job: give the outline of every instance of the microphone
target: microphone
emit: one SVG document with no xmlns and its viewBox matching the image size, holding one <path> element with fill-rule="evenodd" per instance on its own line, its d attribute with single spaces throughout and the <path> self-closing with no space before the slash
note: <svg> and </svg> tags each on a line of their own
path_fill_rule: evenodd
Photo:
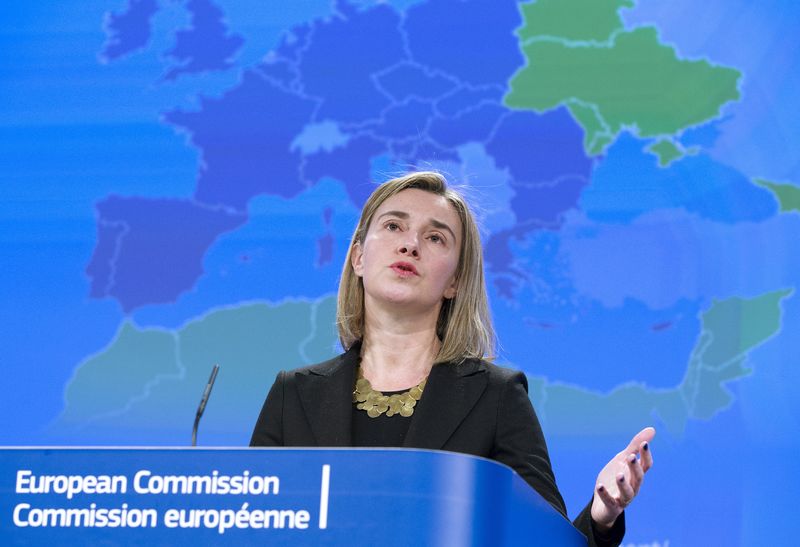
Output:
<svg viewBox="0 0 800 547">
<path fill-rule="evenodd" d="M 210 377 L 204 391 L 199 405 L 197 411 L 192 432 L 192 442 L 191 446 L 195 448 L 197 441 L 197 432 L 200 420 L 203 414 L 208 401 L 220 366 L 216 363 L 213 367 Z"/>
</svg>

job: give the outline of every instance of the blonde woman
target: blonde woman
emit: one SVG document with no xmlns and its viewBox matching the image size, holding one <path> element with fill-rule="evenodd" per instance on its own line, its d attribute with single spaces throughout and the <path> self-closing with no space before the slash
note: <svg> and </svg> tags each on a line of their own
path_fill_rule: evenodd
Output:
<svg viewBox="0 0 800 547">
<path fill-rule="evenodd" d="M 343 268 L 338 297 L 337 323 L 344 354 L 317 365 L 280 373 L 270 390 L 250 441 L 253 446 L 388 446 L 445 450 L 491 458 L 511 467 L 565 517 L 568 513 L 555 481 L 542 431 L 528 396 L 524 374 L 489 363 L 494 351 L 494 336 L 486 296 L 481 245 L 476 223 L 464 199 L 449 187 L 439 173 L 419 172 L 385 182 L 372 193 L 364 207 Z M 634 499 L 653 460 L 648 444 L 656 432 L 647 427 L 604 467 L 598 476 L 592 499 L 573 524 L 586 535 L 591 545 L 619 545 L 624 534 L 624 508 Z"/>
</svg>

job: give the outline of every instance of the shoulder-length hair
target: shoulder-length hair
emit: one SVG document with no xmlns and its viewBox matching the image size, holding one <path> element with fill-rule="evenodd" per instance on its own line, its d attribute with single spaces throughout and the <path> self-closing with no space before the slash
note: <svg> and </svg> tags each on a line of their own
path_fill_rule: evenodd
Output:
<svg viewBox="0 0 800 547">
<path fill-rule="evenodd" d="M 337 325 L 341 344 L 346 349 L 363 339 L 365 326 L 364 291 L 363 281 L 353 270 L 351 259 L 354 247 L 358 244 L 363 244 L 375 212 L 385 200 L 406 189 L 419 189 L 445 198 L 452 206 L 461 221 L 463 232 L 456 274 L 457 293 L 454 297 L 443 301 L 437 323 L 437 334 L 442 343 L 434 362 L 460 362 L 468 358 L 492 359 L 494 355 L 495 338 L 489 310 L 485 284 L 482 250 L 479 232 L 473 216 L 465 200 L 459 193 L 448 187 L 445 177 L 435 172 L 414 172 L 381 184 L 368 198 L 353 236 L 344 264 L 339 287 L 337 306 Z"/>
</svg>

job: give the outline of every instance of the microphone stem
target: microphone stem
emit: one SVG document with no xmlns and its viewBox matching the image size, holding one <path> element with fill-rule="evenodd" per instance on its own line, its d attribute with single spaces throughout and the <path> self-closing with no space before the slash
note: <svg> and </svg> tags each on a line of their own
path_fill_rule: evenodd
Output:
<svg viewBox="0 0 800 547">
<path fill-rule="evenodd" d="M 203 414 L 208 401 L 220 366 L 216 363 L 213 368 L 207 384 L 205 388 L 198 407 L 192 431 L 192 447 L 196 447 L 198 429 L 200 420 Z"/>
</svg>

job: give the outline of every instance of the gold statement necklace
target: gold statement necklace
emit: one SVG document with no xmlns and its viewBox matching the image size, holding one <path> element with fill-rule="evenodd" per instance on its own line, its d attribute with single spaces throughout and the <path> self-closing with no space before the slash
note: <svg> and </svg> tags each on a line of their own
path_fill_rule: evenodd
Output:
<svg viewBox="0 0 800 547">
<path fill-rule="evenodd" d="M 365 410 L 370 418 L 376 418 L 384 413 L 389 417 L 398 414 L 404 417 L 409 417 L 413 414 L 415 406 L 420 399 L 427 381 L 427 377 L 416 386 L 403 393 L 386 396 L 381 392 L 373 389 L 369 381 L 363 375 L 361 367 L 358 368 L 358 376 L 353 394 L 353 400 L 359 410 Z"/>
</svg>

